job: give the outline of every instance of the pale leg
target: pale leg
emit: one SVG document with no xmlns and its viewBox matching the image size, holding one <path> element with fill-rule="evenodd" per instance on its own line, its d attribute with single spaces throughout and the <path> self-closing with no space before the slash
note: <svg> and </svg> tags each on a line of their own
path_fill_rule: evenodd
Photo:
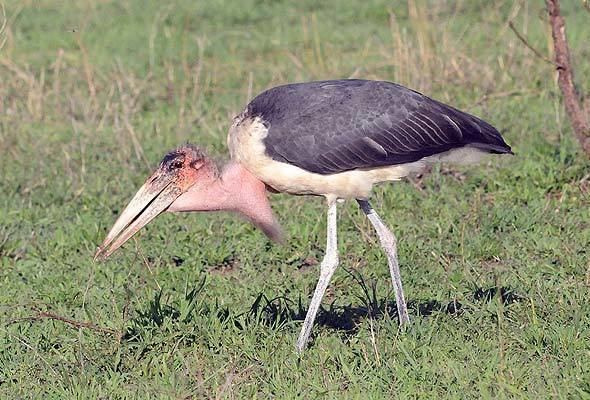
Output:
<svg viewBox="0 0 590 400">
<path fill-rule="evenodd" d="M 336 201 L 330 201 L 329 205 L 327 221 L 327 240 L 326 251 L 320 267 L 320 277 L 317 284 L 296 345 L 297 352 L 300 353 L 305 349 L 322 299 L 333 274 L 337 267 L 339 262 L 337 247 L 337 216 Z"/>
<path fill-rule="evenodd" d="M 402 326 L 409 323 L 409 318 L 402 285 L 400 271 L 397 256 L 396 239 L 392 232 L 386 226 L 367 200 L 361 200 L 357 199 L 359 206 L 366 215 L 376 231 L 378 237 L 387 257 L 395 294 L 396 298 L 396 303 L 400 324 Z"/>
</svg>

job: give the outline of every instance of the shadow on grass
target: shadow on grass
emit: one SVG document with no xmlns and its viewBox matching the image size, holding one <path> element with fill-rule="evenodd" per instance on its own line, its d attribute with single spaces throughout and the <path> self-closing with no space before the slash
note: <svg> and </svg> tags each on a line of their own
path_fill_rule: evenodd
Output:
<svg viewBox="0 0 590 400">
<path fill-rule="evenodd" d="M 145 311 L 139 311 L 137 317 L 131 320 L 131 324 L 122 340 L 137 341 L 142 335 L 143 330 L 153 328 L 163 328 L 166 323 L 168 329 L 177 324 L 194 324 L 198 318 L 216 319 L 223 324 L 229 323 L 239 329 L 245 329 L 249 326 L 262 324 L 274 328 L 279 328 L 290 322 L 304 320 L 307 310 L 302 304 L 301 297 L 296 301 L 283 296 L 269 298 L 263 293 L 259 294 L 248 310 L 239 314 L 229 308 L 207 303 L 208 298 L 203 292 L 205 280 L 200 285 L 186 292 L 183 300 L 172 305 L 166 303 L 161 291 L 156 294 Z M 361 288 L 362 295 L 357 296 L 361 305 L 353 305 L 321 307 L 314 325 L 327 327 L 341 332 L 348 336 L 356 333 L 360 322 L 365 318 L 380 319 L 386 316 L 397 320 L 397 309 L 394 301 L 378 298 L 375 282 L 369 287 L 360 274 L 348 272 Z M 412 300 L 407 304 L 411 315 L 426 317 L 436 313 L 442 313 L 453 315 L 461 314 L 466 309 L 465 305 L 456 300 L 442 301 L 432 300 Z M 511 287 L 475 287 L 464 303 L 487 303 L 499 299 L 504 306 L 521 301 L 524 297 L 516 293 Z"/>
<path fill-rule="evenodd" d="M 359 282 L 363 288 L 364 296 L 358 296 L 363 305 L 353 305 L 337 306 L 333 304 L 326 308 L 321 306 L 314 325 L 327 327 L 348 334 L 355 334 L 361 321 L 367 318 L 380 319 L 386 316 L 398 320 L 396 302 L 385 299 L 377 299 L 375 284 L 369 289 L 362 280 Z M 285 297 L 280 297 L 268 299 L 264 294 L 260 294 L 248 312 L 249 315 L 271 326 L 281 325 L 293 321 L 304 320 L 307 310 L 301 305 L 301 297 L 295 306 L 293 301 Z M 410 315 L 426 317 L 436 313 L 442 313 L 453 315 L 462 313 L 465 307 L 461 302 L 454 300 L 444 302 L 432 300 L 416 300 L 407 302 Z M 499 297 L 504 306 L 521 301 L 524 297 L 516 293 L 511 287 L 474 288 L 471 295 L 473 302 L 490 302 Z"/>
</svg>

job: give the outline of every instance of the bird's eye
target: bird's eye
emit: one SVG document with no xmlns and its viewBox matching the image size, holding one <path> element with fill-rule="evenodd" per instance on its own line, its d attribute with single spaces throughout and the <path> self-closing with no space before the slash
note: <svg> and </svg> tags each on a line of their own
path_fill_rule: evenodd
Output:
<svg viewBox="0 0 590 400">
<path fill-rule="evenodd" d="M 183 167 L 184 163 L 182 160 L 173 160 L 169 165 L 169 169 L 171 170 L 175 170 L 179 169 Z"/>
</svg>

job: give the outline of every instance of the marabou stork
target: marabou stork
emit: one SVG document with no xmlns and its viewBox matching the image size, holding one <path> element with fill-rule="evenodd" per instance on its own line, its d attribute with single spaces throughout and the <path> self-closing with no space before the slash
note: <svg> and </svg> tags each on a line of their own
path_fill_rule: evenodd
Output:
<svg viewBox="0 0 590 400">
<path fill-rule="evenodd" d="M 400 325 L 409 322 L 396 253 L 396 238 L 368 202 L 373 184 L 398 180 L 435 162 L 446 161 L 463 163 L 477 161 L 483 153 L 513 154 L 497 130 L 485 121 L 397 84 L 381 81 L 359 80 L 333 80 L 290 84 L 269 89 L 253 99 L 233 121 L 227 138 L 232 160 L 220 170 L 197 146 L 186 144 L 167 154 L 121 214 L 97 251 L 94 259 L 105 259 L 150 221 L 162 212 L 216 211 L 227 210 L 241 213 L 273 240 L 281 240 L 281 229 L 272 212 L 267 196 L 268 192 L 282 192 L 291 194 L 325 196 L 328 206 L 326 251 L 320 267 L 320 276 L 296 345 L 298 353 L 305 348 L 321 301 L 339 261 L 337 249 L 337 200 L 355 199 L 375 229 L 387 257 L 395 293 Z"/>
</svg>

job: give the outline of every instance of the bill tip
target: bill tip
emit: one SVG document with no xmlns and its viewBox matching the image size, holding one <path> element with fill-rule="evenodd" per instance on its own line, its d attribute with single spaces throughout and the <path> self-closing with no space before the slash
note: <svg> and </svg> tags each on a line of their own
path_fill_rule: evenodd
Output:
<svg viewBox="0 0 590 400">
<path fill-rule="evenodd" d="M 98 247 L 94 255 L 93 260 L 95 262 L 97 262 L 104 261 L 106 258 L 104 254 L 104 248 L 100 247 Z"/>
</svg>

